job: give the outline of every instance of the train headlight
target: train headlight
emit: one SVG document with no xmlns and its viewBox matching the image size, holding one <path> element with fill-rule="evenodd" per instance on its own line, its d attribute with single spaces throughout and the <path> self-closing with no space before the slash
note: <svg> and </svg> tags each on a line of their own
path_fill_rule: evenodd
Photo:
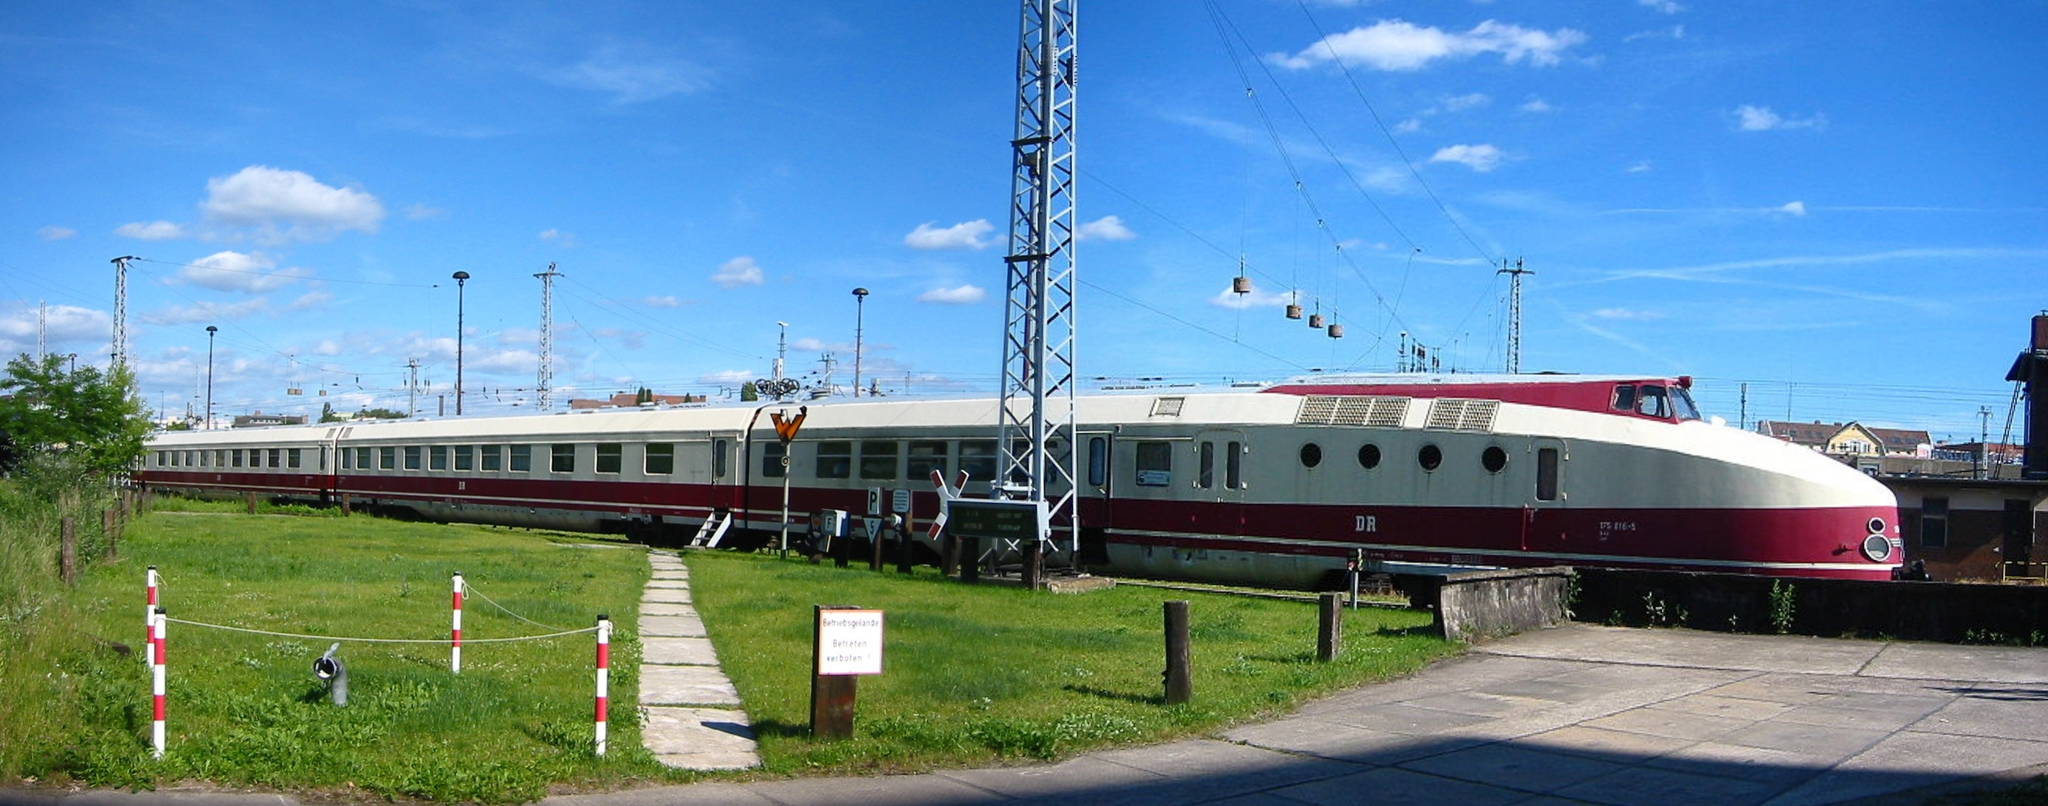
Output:
<svg viewBox="0 0 2048 806">
<path fill-rule="evenodd" d="M 1884 519 L 1880 517 L 1872 517 L 1867 523 L 1867 531 L 1872 534 L 1876 534 L 1880 535 L 1886 533 L 1886 523 Z"/>
<path fill-rule="evenodd" d="M 1890 558 L 1892 551 L 1892 545 L 1889 539 L 1882 534 L 1869 534 L 1861 544 L 1862 553 L 1873 562 L 1884 562 Z"/>
</svg>

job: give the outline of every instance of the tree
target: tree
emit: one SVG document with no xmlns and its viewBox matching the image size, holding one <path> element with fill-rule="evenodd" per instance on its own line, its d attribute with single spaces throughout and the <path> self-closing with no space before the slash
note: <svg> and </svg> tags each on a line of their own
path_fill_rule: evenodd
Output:
<svg viewBox="0 0 2048 806">
<path fill-rule="evenodd" d="M 740 389 L 740 401 L 759 401 L 759 392 L 754 382 L 745 382 Z"/>
<path fill-rule="evenodd" d="M 318 422 L 323 423 L 345 422 L 348 418 L 337 413 L 334 409 L 331 402 L 323 402 L 323 407 Z"/>
<path fill-rule="evenodd" d="M 91 475 L 113 477 L 136 463 L 144 453 L 144 441 L 151 427 L 144 404 L 135 391 L 133 374 L 123 365 L 104 371 L 91 365 L 67 371 L 68 355 L 48 354 L 39 359 L 23 354 L 8 363 L 0 388 L 0 429 L 6 432 L 20 461 L 30 454 L 60 455 Z"/>
<path fill-rule="evenodd" d="M 640 387 L 636 394 L 636 405 L 644 405 L 654 403 L 654 395 L 650 388 L 646 387 Z"/>
<path fill-rule="evenodd" d="M 355 419 L 406 419 L 407 415 L 405 413 L 383 408 L 364 408 L 355 415 Z"/>
</svg>

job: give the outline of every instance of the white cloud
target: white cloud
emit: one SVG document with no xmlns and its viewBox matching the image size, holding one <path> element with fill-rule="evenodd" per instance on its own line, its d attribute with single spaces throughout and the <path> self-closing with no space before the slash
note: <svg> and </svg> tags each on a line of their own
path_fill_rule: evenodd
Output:
<svg viewBox="0 0 2048 806">
<path fill-rule="evenodd" d="M 1079 226 L 1076 235 L 1076 240 L 1099 240 L 1116 241 L 1131 240 L 1138 236 L 1121 221 L 1119 216 L 1109 215 L 1095 221 L 1085 223 Z"/>
<path fill-rule="evenodd" d="M 1446 97 L 1442 100 L 1441 105 L 1446 112 L 1460 112 L 1484 106 L 1490 103 L 1492 99 L 1488 95 L 1481 93 L 1472 93 L 1463 95 Z"/>
<path fill-rule="evenodd" d="M 1444 162 L 1463 164 L 1478 172 L 1489 172 L 1497 168 L 1505 157 L 1497 147 L 1487 144 L 1472 145 L 1458 144 L 1440 149 L 1428 160 L 1433 163 Z"/>
<path fill-rule="evenodd" d="M 1519 107 L 1520 111 L 1527 113 L 1537 114 L 1548 113 L 1554 111 L 1554 107 L 1546 101 L 1540 98 L 1531 98 Z"/>
<path fill-rule="evenodd" d="M 1422 121 L 1418 118 L 1409 118 L 1398 123 L 1393 127 L 1393 131 L 1397 134 L 1411 134 L 1420 131 L 1423 127 Z"/>
<path fill-rule="evenodd" d="M 648 307 L 661 308 L 675 308 L 680 306 L 682 302 L 676 297 L 671 295 L 655 296 L 651 295 L 642 299 L 642 303 Z"/>
<path fill-rule="evenodd" d="M 751 256 L 742 256 L 732 259 L 721 266 L 711 279 L 720 286 L 729 289 L 747 285 L 760 285 L 764 283 L 764 273 Z"/>
<path fill-rule="evenodd" d="M 326 240 L 347 229 L 375 233 L 386 211 L 374 196 L 357 188 L 339 188 L 325 185 L 304 172 L 250 165 L 234 175 L 207 180 L 208 198 L 199 206 L 207 219 L 233 226 L 258 227 L 264 240 L 280 242 L 295 240 Z"/>
<path fill-rule="evenodd" d="M 1639 5 L 1657 12 L 1669 15 L 1683 12 L 1686 8 L 1673 0 L 1637 0 Z"/>
<path fill-rule="evenodd" d="M 1499 53 L 1505 62 L 1513 64 L 1526 60 L 1532 65 L 1545 66 L 1557 63 L 1565 50 L 1589 40 L 1585 33 L 1565 27 L 1550 33 L 1488 20 L 1461 34 L 1392 19 L 1329 36 L 1293 55 L 1275 54 L 1268 57 L 1269 62 L 1290 69 L 1306 69 L 1337 60 L 1346 65 L 1389 71 L 1410 71 L 1422 69 L 1438 59 L 1465 58 L 1484 53 Z"/>
<path fill-rule="evenodd" d="M 744 384 L 758 379 L 763 376 L 751 370 L 724 370 L 698 376 L 697 382 L 701 384 L 714 385 L 735 385 Z"/>
<path fill-rule="evenodd" d="M 978 303 L 984 300 L 987 295 L 985 289 L 971 284 L 967 284 L 954 288 L 937 288 L 926 291 L 917 297 L 915 301 L 938 304 L 962 305 Z"/>
<path fill-rule="evenodd" d="M 199 302 L 188 306 L 176 306 L 150 312 L 143 318 L 150 323 L 168 325 L 183 324 L 216 323 L 235 320 L 270 310 L 271 306 L 267 298 L 257 297 L 232 304 L 225 304 L 208 301 Z"/>
<path fill-rule="evenodd" d="M 147 223 L 133 222 L 121 225 L 114 232 L 117 236 L 150 241 L 175 239 L 185 236 L 182 228 L 177 224 L 167 221 L 156 221 Z"/>
<path fill-rule="evenodd" d="M 1770 108 L 1751 105 L 1744 105 L 1734 110 L 1737 128 L 1742 131 L 1759 131 L 1782 130 L 1825 127 L 1826 122 L 1825 116 L 1817 114 L 1807 118 L 1787 118 L 1780 115 Z"/>
<path fill-rule="evenodd" d="M 846 354 L 849 364 L 855 346 L 852 342 L 842 343 L 829 343 L 813 337 L 804 337 L 791 342 L 789 346 L 791 350 L 802 352 L 830 352 Z M 876 344 L 865 344 L 861 346 L 864 352 L 876 349 Z"/>
<path fill-rule="evenodd" d="M 334 299 L 334 294 L 324 291 L 315 290 L 303 294 L 287 306 L 286 311 L 297 311 L 316 310 L 324 307 Z"/>
<path fill-rule="evenodd" d="M 341 342 L 331 339 L 327 339 L 320 342 L 313 347 L 311 351 L 313 355 L 332 356 L 337 356 L 342 354 L 343 350 Z"/>
<path fill-rule="evenodd" d="M 97 310 L 65 305 L 49 305 L 42 310 L 44 335 L 48 349 L 53 352 L 59 351 L 61 345 L 80 340 L 102 343 L 107 339 L 112 320 L 110 314 Z M 38 312 L 35 306 L 23 305 L 18 308 L 12 308 L 0 317 L 0 336 L 9 346 L 9 352 L 33 352 L 38 335 Z M 67 346 L 62 352 L 71 352 Z"/>
<path fill-rule="evenodd" d="M 658 99 L 672 95 L 694 93 L 710 87 L 709 70 L 699 65 L 663 56 L 642 45 L 613 43 L 602 46 L 588 58 L 572 66 L 554 71 L 545 77 L 549 82 L 561 86 L 610 94 L 615 105 L 623 105 Z"/>
<path fill-rule="evenodd" d="M 1244 294 L 1235 293 L 1232 287 L 1226 287 L 1208 302 L 1213 306 L 1240 310 L 1259 307 L 1282 307 L 1297 297 L 1293 294 L 1286 292 L 1269 292 L 1256 289 Z"/>
<path fill-rule="evenodd" d="M 1788 214 L 1797 217 L 1802 217 L 1806 215 L 1807 211 L 1803 201 L 1796 200 L 1772 209 L 1771 212 L 1778 212 Z"/>
<path fill-rule="evenodd" d="M 70 228 L 58 226 L 45 226 L 38 230 L 39 236 L 46 241 L 55 241 L 72 237 L 77 234 L 77 230 Z"/>
<path fill-rule="evenodd" d="M 1625 168 L 1625 172 L 1632 174 L 1646 173 L 1652 171 L 1654 166 L 1649 160 L 1643 160 L 1634 163 Z"/>
<path fill-rule="evenodd" d="M 539 233 L 538 238 L 543 241 L 555 243 L 565 248 L 574 248 L 580 245 L 576 234 L 571 232 L 564 232 L 554 228 L 550 228 Z"/>
<path fill-rule="evenodd" d="M 236 291 L 253 294 L 271 291 L 312 275 L 308 269 L 293 267 L 273 271 L 274 261 L 261 253 L 246 254 L 233 251 L 223 251 L 197 260 L 179 270 L 177 277 L 182 282 L 222 291 Z"/>
<path fill-rule="evenodd" d="M 934 228 L 934 222 L 921 223 L 913 232 L 905 236 L 904 243 L 911 248 L 926 250 L 965 248 L 981 249 L 992 244 L 985 236 L 994 231 L 994 226 L 984 218 L 961 223 L 945 228 Z"/>
</svg>

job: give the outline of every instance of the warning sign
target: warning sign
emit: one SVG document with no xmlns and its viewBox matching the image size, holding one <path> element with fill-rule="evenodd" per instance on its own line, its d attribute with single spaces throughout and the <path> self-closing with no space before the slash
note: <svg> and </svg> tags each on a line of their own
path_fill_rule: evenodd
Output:
<svg viewBox="0 0 2048 806">
<path fill-rule="evenodd" d="M 882 673 L 884 616 L 882 610 L 844 609 L 819 609 L 817 613 L 817 675 L 867 675 Z"/>
</svg>

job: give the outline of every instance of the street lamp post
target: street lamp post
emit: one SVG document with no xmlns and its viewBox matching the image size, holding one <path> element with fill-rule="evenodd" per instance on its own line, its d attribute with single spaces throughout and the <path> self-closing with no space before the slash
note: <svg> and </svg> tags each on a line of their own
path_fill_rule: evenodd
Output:
<svg viewBox="0 0 2048 806">
<path fill-rule="evenodd" d="M 463 412 L 463 357 L 464 297 L 466 281 L 470 276 L 467 272 L 458 270 L 451 276 L 458 282 L 458 333 L 457 376 L 455 386 L 457 415 L 461 416 Z"/>
<path fill-rule="evenodd" d="M 207 386 L 204 420 L 204 426 L 205 430 L 211 430 L 212 401 L 214 356 L 214 343 L 217 330 L 216 326 L 210 325 L 205 328 L 209 338 L 208 357 Z"/>
<path fill-rule="evenodd" d="M 867 288 L 857 287 L 852 292 L 857 301 L 857 312 L 856 341 L 853 396 L 859 398 L 861 385 L 862 345 L 864 322 L 864 301 L 869 292 Z"/>
</svg>

